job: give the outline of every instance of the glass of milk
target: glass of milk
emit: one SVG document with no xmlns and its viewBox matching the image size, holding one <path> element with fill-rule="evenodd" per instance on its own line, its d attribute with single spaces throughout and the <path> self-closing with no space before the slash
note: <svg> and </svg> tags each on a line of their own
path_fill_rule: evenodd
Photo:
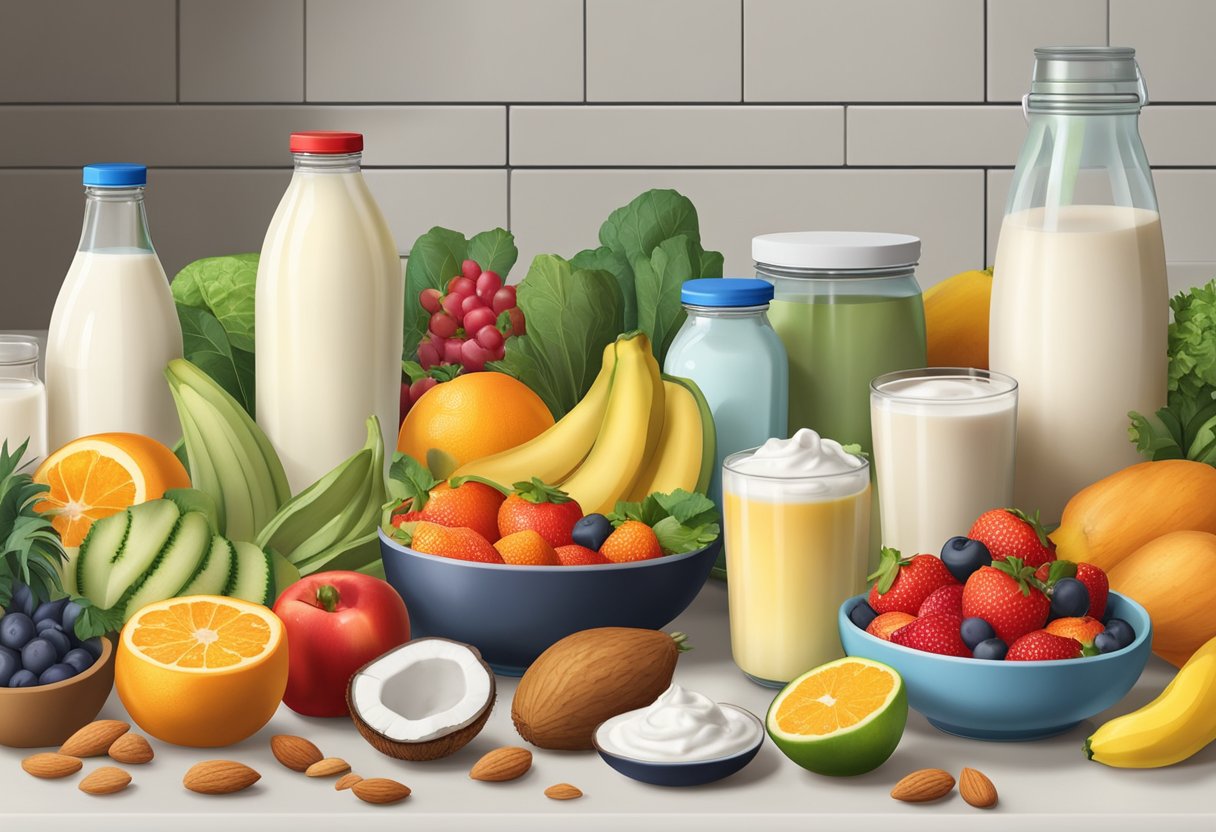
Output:
<svg viewBox="0 0 1216 832">
<path fill-rule="evenodd" d="M 869 542 L 871 496 L 869 462 L 809 429 L 801 429 L 788 439 L 771 438 L 762 446 L 730 455 L 723 464 L 724 535 L 727 561 L 729 614 L 733 659 L 751 680 L 768 687 L 781 687 L 809 669 L 842 656 L 836 613 L 844 600 L 863 591 Z"/>
<path fill-rule="evenodd" d="M 45 388 L 37 373 L 39 345 L 37 340 L 29 336 L 10 334 L 0 334 L 0 443 L 7 441 L 9 453 L 14 452 L 27 438 L 29 443 L 19 465 L 25 465 L 45 457 L 47 452 L 47 409 Z"/>
<path fill-rule="evenodd" d="M 874 379 L 871 385 L 871 413 L 877 481 L 883 497 L 880 512 L 883 544 L 909 555 L 921 553 L 937 554 L 951 537 L 966 534 L 975 520 L 987 510 L 1013 506 L 1018 389 L 1015 379 L 1000 373 L 968 368 L 927 368 L 889 373 Z"/>
</svg>

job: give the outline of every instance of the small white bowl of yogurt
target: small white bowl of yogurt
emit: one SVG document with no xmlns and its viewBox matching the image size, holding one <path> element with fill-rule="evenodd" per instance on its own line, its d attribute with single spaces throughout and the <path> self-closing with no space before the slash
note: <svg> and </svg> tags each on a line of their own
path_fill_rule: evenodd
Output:
<svg viewBox="0 0 1216 832">
<path fill-rule="evenodd" d="M 746 709 L 726 703 L 716 703 L 707 697 L 673 683 L 656 701 L 647 707 L 620 714 L 599 725 L 593 735 L 593 742 L 602 759 L 615 770 L 633 779 L 655 785 L 675 787 L 703 785 L 735 774 L 751 762 L 763 744 L 764 730 L 762 721 Z"/>
</svg>

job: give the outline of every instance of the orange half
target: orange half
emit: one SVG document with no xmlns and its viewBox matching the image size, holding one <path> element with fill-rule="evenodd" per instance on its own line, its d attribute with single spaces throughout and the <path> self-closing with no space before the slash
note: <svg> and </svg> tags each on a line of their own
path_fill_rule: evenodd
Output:
<svg viewBox="0 0 1216 832">
<path fill-rule="evenodd" d="M 858 724 L 887 705 L 899 681 L 890 671 L 857 661 L 846 661 L 830 665 L 805 678 L 784 696 L 775 713 L 776 724 L 784 733 L 802 736 L 825 736 Z"/>
<path fill-rule="evenodd" d="M 231 668 L 253 663 L 274 649 L 282 637 L 282 628 L 274 614 L 264 607 L 250 604 L 237 605 L 208 596 L 196 596 L 146 608 L 132 621 L 123 636 L 137 653 L 158 664 L 179 669 L 204 671 Z"/>
</svg>

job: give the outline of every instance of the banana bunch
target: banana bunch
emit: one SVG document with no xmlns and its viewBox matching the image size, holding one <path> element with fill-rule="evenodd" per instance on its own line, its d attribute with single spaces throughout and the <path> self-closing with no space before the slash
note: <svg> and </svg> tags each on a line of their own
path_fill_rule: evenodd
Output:
<svg viewBox="0 0 1216 832">
<path fill-rule="evenodd" d="M 221 532 L 231 539 L 252 540 L 291 496 L 285 473 L 277 454 L 263 432 L 239 404 L 204 372 L 186 359 L 173 359 L 165 371 L 181 423 L 192 485 L 215 500 Z"/>
<path fill-rule="evenodd" d="M 536 477 L 567 492 L 586 513 L 609 513 L 619 500 L 637 500 L 655 491 L 667 492 L 677 489 L 705 491 L 715 461 L 712 416 L 698 388 L 691 381 L 662 376 L 646 334 L 624 334 L 605 348 L 600 372 L 581 402 L 553 426 L 527 443 L 463 465 L 452 476 L 476 476 L 506 485 Z"/>
<path fill-rule="evenodd" d="M 370 570 L 379 560 L 378 527 L 382 508 L 387 500 L 384 478 L 384 449 L 379 420 L 373 415 L 367 421 L 367 439 L 364 446 L 316 482 L 287 502 L 262 529 L 255 540 L 257 545 L 282 555 L 304 575 L 323 570 Z"/>
<path fill-rule="evenodd" d="M 1131 768 L 1152 768 L 1172 765 L 1192 756 L 1216 739 L 1216 637 L 1193 654 L 1162 693 L 1150 703 L 1138 710 L 1107 722 L 1085 741 L 1084 749 L 1090 759 L 1112 767 Z"/>
</svg>

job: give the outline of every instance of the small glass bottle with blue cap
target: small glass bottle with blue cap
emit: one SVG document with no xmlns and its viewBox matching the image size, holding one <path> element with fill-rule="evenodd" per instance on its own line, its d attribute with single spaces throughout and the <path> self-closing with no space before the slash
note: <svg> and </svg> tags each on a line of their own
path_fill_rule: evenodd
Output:
<svg viewBox="0 0 1216 832">
<path fill-rule="evenodd" d="M 755 278 L 692 279 L 683 284 L 680 298 L 688 316 L 668 350 L 663 368 L 667 374 L 693 380 L 701 390 L 713 415 L 717 451 L 708 495 L 721 507 L 722 460 L 730 454 L 760 445 L 772 437 L 787 438 L 788 400 L 788 362 L 785 347 L 768 320 L 767 311 L 775 292 L 771 283 Z M 725 566 L 721 556 L 714 574 L 724 576 Z"/>
</svg>

